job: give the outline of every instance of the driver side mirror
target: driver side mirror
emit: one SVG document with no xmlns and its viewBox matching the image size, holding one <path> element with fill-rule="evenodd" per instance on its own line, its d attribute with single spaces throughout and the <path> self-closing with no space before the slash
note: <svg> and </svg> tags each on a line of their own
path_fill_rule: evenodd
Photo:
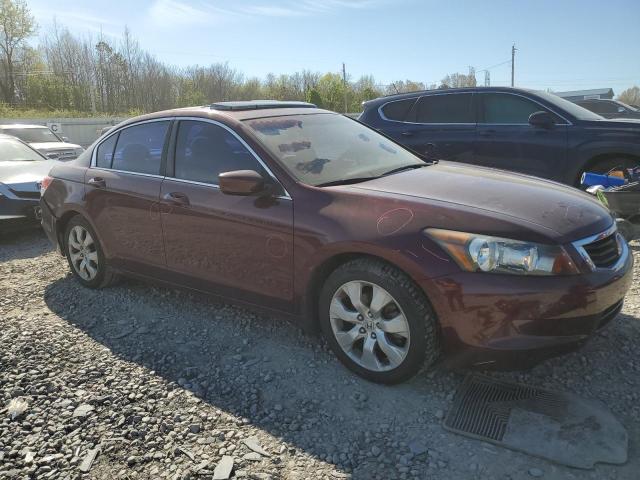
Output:
<svg viewBox="0 0 640 480">
<path fill-rule="evenodd" d="M 553 116 L 549 113 L 544 111 L 539 111 L 531 114 L 529 117 L 528 121 L 531 126 L 543 128 L 552 128 L 555 124 L 555 120 Z"/>
<path fill-rule="evenodd" d="M 269 193 L 270 189 L 265 180 L 258 172 L 251 170 L 238 170 L 220 173 L 218 177 L 220 190 L 226 194 L 244 196 L 257 196 Z"/>
</svg>

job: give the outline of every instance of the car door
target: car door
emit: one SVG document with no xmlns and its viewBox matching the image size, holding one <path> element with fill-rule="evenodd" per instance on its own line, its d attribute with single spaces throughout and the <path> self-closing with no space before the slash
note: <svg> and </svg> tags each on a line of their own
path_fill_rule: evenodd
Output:
<svg viewBox="0 0 640 480">
<path fill-rule="evenodd" d="M 475 137 L 476 122 L 474 104 L 474 94 L 469 92 L 458 93 L 440 93 L 425 95 L 419 98 L 407 116 L 400 134 L 399 141 L 420 154 L 430 159 L 436 159 L 466 162 L 473 162 L 473 144 Z"/>
<path fill-rule="evenodd" d="M 552 179 L 563 180 L 567 161 L 567 121 L 537 102 L 523 96 L 504 92 L 478 93 L 478 119 L 477 134 L 474 147 L 474 163 L 484 166 L 509 170 Z M 547 128 L 530 125 L 528 120 L 531 113 L 545 111 L 554 117 L 555 124 Z"/>
<path fill-rule="evenodd" d="M 161 214 L 168 268 L 177 279 L 193 287 L 250 302 L 269 305 L 275 308 L 288 310 L 292 307 L 293 288 L 293 202 L 257 156 L 240 137 L 227 127 L 217 122 L 194 119 L 186 119 L 178 122 L 168 174 L 161 187 Z M 262 174 L 279 193 L 266 197 L 227 195 L 218 188 L 218 173 L 234 170 L 253 170 Z"/>
<path fill-rule="evenodd" d="M 114 266 L 144 274 L 153 275 L 165 267 L 164 245 L 158 203 L 162 180 L 163 162 L 171 121 L 165 119 L 138 123 L 119 130 L 102 141 L 94 151 L 91 167 L 85 173 L 86 206 L 107 255 Z"/>
</svg>

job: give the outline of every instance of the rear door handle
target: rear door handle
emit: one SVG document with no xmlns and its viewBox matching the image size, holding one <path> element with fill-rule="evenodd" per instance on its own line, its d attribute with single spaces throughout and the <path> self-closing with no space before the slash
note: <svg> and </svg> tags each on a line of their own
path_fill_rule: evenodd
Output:
<svg viewBox="0 0 640 480">
<path fill-rule="evenodd" d="M 166 202 L 177 205 L 190 205 L 189 199 L 187 195 L 181 192 L 171 192 L 163 195 L 162 198 Z"/>
<path fill-rule="evenodd" d="M 106 188 L 106 183 L 104 179 L 100 177 L 93 177 L 87 181 L 88 184 L 97 188 Z"/>
<path fill-rule="evenodd" d="M 415 134 L 411 131 L 403 131 L 405 132 L 401 132 L 401 135 L 405 137 L 410 137 L 414 135 Z"/>
</svg>

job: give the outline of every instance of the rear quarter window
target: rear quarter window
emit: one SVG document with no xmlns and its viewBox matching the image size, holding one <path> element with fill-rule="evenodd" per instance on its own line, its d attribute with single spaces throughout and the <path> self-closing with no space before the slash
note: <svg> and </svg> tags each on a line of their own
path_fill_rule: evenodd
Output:
<svg viewBox="0 0 640 480">
<path fill-rule="evenodd" d="M 400 121 L 404 121 L 416 100 L 416 98 L 412 98 L 403 100 L 393 101 L 386 104 L 381 109 L 383 114 L 387 119 L 391 120 Z"/>
</svg>

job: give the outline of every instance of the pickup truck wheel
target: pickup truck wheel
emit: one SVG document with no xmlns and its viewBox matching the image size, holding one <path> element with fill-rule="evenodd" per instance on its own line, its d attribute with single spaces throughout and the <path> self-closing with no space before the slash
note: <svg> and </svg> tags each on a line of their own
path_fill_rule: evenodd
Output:
<svg viewBox="0 0 640 480">
<path fill-rule="evenodd" d="M 389 384 L 399 383 L 415 375 L 423 365 L 431 366 L 441 353 L 436 317 L 425 295 L 406 274 L 389 264 L 371 259 L 357 259 L 343 265 L 333 272 L 326 281 L 322 290 L 319 304 L 321 328 L 332 350 L 344 365 L 361 376 L 373 382 Z"/>
</svg>

